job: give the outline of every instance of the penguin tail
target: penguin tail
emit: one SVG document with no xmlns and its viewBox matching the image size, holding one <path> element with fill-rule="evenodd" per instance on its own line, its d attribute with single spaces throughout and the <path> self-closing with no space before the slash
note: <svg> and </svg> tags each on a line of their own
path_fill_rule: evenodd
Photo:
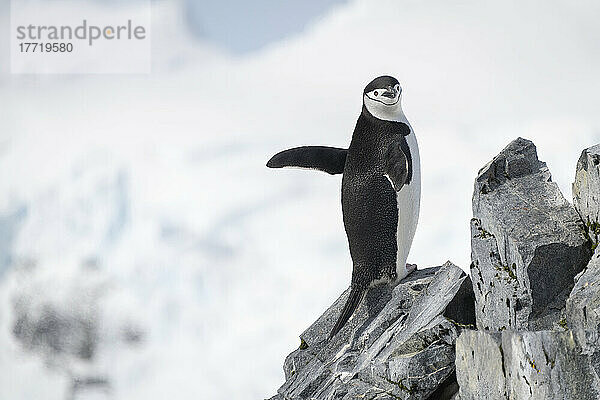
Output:
<svg viewBox="0 0 600 400">
<path fill-rule="evenodd" d="M 329 339 L 333 338 L 337 334 L 350 318 L 354 312 L 357 308 L 361 301 L 365 292 L 364 288 L 357 285 L 352 287 L 349 296 L 339 317 L 328 338 Z"/>
</svg>

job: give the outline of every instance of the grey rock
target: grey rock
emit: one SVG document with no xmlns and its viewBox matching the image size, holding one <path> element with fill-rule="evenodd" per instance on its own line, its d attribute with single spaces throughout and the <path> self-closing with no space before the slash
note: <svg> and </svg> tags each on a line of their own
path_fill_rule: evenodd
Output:
<svg viewBox="0 0 600 400">
<path fill-rule="evenodd" d="M 456 367 L 457 379 L 460 387 L 458 396 L 460 400 L 481 399 L 485 398 L 490 400 L 503 399 L 579 399 L 583 400 L 600 398 L 599 386 L 600 382 L 594 371 L 589 358 L 583 355 L 571 331 L 545 331 L 527 332 L 505 331 L 501 333 L 491 333 L 480 331 L 463 331 L 456 343 Z"/>
<path fill-rule="evenodd" d="M 94 355 L 98 340 L 98 336 L 95 315 L 86 315 L 82 313 L 68 313 L 47 304 L 39 311 L 23 306 L 17 301 L 15 305 L 16 317 L 12 331 L 14 335 L 27 349 L 53 353 L 70 355 L 83 360 L 90 360 Z"/>
<path fill-rule="evenodd" d="M 600 144 L 584 150 L 579 159 L 577 164 L 575 180 L 572 186 L 573 192 L 573 199 L 575 207 L 586 224 L 586 226 L 589 230 L 590 235 L 596 244 L 598 243 L 598 236 L 600 232 L 599 217 L 600 219 Z"/>
<path fill-rule="evenodd" d="M 464 400 L 486 398 L 490 400 L 506 399 L 506 383 L 504 366 L 503 362 L 502 341 L 502 333 L 489 333 L 465 330 L 458 338 L 456 344 L 456 371 L 459 388 L 459 398 Z"/>
<path fill-rule="evenodd" d="M 535 145 L 530 141 L 520 138 L 512 142 L 489 163 L 480 170 L 475 183 L 473 198 L 472 243 L 472 256 L 471 273 L 475 292 L 477 325 L 479 329 L 494 330 L 511 329 L 518 330 L 555 328 L 563 316 L 566 298 L 573 287 L 574 278 L 585 266 L 591 257 L 591 246 L 579 216 L 574 207 L 565 200 L 556 184 L 551 181 L 551 176 L 545 163 L 538 160 Z"/>
<path fill-rule="evenodd" d="M 464 326 L 473 326 L 474 320 L 472 284 L 462 270 L 448 261 L 444 266 L 415 271 L 396 286 L 382 285 L 371 288 L 352 318 L 335 337 L 327 342 L 327 337 L 337 318 L 348 296 L 348 291 L 344 292 L 324 314 L 300 336 L 301 346 L 287 357 L 284 366 L 286 381 L 279 390 L 277 399 L 347 399 L 366 398 L 389 399 L 427 399 L 434 393 L 440 394 L 440 399 L 451 398 L 457 390 L 454 372 L 454 341 Z"/>
<path fill-rule="evenodd" d="M 585 270 L 577 276 L 575 285 L 567 301 L 566 312 L 566 317 L 568 325 L 574 332 L 585 353 L 590 356 L 595 365 L 596 372 L 600 374 L 600 254 L 597 248 L 595 253 Z M 600 228 L 598 221 L 600 213 L 600 145 L 596 145 L 583 151 L 577 164 L 576 177 L 573 186 L 573 193 L 574 205 L 585 222 L 588 234 L 593 243 L 593 248 L 597 247 Z"/>
<path fill-rule="evenodd" d="M 587 267 L 581 274 L 576 277 L 576 283 L 566 303 L 566 320 L 569 328 L 573 330 L 581 346 L 584 353 L 591 355 L 596 362 L 596 369 L 600 375 L 600 254 L 596 252 Z"/>
</svg>

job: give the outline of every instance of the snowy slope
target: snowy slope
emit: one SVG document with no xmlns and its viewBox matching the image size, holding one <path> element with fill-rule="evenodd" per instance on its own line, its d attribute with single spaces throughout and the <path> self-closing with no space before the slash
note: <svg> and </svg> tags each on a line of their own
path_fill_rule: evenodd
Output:
<svg viewBox="0 0 600 400">
<path fill-rule="evenodd" d="M 36 398 L 63 399 L 71 393 L 80 398 L 155 399 L 255 399 L 271 395 L 282 380 L 282 358 L 297 344 L 297 336 L 349 283 L 351 267 L 340 211 L 340 177 L 305 171 L 272 171 L 263 165 L 277 150 L 302 144 L 347 145 L 360 109 L 362 86 L 381 73 L 395 74 L 403 83 L 405 110 L 420 140 L 423 180 L 421 220 L 409 260 L 425 267 L 451 260 L 467 270 L 470 256 L 468 226 L 472 185 L 477 169 L 510 140 L 520 135 L 533 140 L 567 198 L 580 149 L 600 141 L 598 102 L 600 53 L 594 40 L 597 3 L 502 2 L 500 6 L 467 0 L 458 6 L 439 1 L 356 1 L 333 9 L 302 34 L 241 58 L 226 56 L 202 44 L 170 50 L 168 40 L 154 52 L 158 72 L 150 76 L 11 77 L 0 92 L 3 127 L 0 133 L 0 234 L 6 239 L 0 247 L 0 371 L 0 398 L 23 399 Z M 44 332 L 50 325 L 75 335 L 64 343 Z M 162 22 L 169 35 L 182 35 L 171 19 Z M 86 354 L 86 336 L 93 345 L 92 357 Z"/>
</svg>

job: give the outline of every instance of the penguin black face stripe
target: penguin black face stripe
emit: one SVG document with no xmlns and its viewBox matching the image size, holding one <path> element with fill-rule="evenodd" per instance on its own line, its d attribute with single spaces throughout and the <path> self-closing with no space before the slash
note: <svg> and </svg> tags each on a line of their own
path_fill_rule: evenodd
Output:
<svg viewBox="0 0 600 400">
<path fill-rule="evenodd" d="M 381 76 L 368 83 L 363 92 L 363 106 L 348 149 L 317 146 L 310 146 L 291 149 L 277 154 L 266 165 L 273 168 L 294 167 L 312 168 L 332 174 L 342 174 L 342 201 L 343 219 L 353 263 L 351 290 L 346 303 L 330 335 L 334 336 L 345 324 L 359 305 L 369 287 L 380 282 L 396 282 L 410 273 L 406 263 L 418 220 L 420 197 L 420 164 L 418 147 L 414 133 L 402 110 L 401 103 L 402 89 L 398 80 L 390 76 Z"/>
<path fill-rule="evenodd" d="M 399 81 L 395 78 L 391 76 L 380 76 L 369 83 L 365 88 L 363 94 L 370 92 L 376 89 L 387 88 L 385 87 L 399 85 Z"/>
<path fill-rule="evenodd" d="M 384 76 L 375 79 L 364 88 L 363 95 L 363 103 L 369 114 L 380 120 L 402 122 L 408 125 L 408 122 L 403 114 L 401 106 L 402 88 L 398 81 L 394 78 L 389 76 Z"/>
<path fill-rule="evenodd" d="M 384 88 L 374 90 L 365 94 L 368 98 L 372 100 L 389 106 L 396 105 L 400 100 L 401 88 L 398 84 L 394 87 L 390 87 L 383 89 Z"/>
<path fill-rule="evenodd" d="M 393 106 L 399 103 L 402 89 L 398 81 L 394 78 L 390 76 L 384 76 L 375 79 L 365 87 L 363 94 L 365 97 L 373 101 L 389 106 Z"/>
</svg>

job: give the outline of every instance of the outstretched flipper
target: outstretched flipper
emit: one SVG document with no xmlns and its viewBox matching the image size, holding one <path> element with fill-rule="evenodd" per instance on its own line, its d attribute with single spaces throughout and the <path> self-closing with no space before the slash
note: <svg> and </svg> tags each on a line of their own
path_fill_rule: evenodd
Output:
<svg viewBox="0 0 600 400">
<path fill-rule="evenodd" d="M 346 323 L 350 318 L 360 303 L 366 291 L 362 286 L 358 286 L 352 285 L 350 293 L 348 298 L 340 315 L 329 336 L 329 340 L 336 335 L 339 331 Z"/>
<path fill-rule="evenodd" d="M 333 175 L 343 173 L 347 153 L 347 149 L 322 146 L 304 146 L 290 149 L 280 152 L 273 156 L 267 163 L 267 167 L 271 168 L 294 167 L 313 169 L 325 172 Z"/>
<path fill-rule="evenodd" d="M 408 175 L 408 161 L 406 156 L 401 147 L 401 143 L 395 142 L 388 147 L 386 155 L 385 173 L 394 188 L 396 192 L 400 191 L 406 182 Z"/>
</svg>

